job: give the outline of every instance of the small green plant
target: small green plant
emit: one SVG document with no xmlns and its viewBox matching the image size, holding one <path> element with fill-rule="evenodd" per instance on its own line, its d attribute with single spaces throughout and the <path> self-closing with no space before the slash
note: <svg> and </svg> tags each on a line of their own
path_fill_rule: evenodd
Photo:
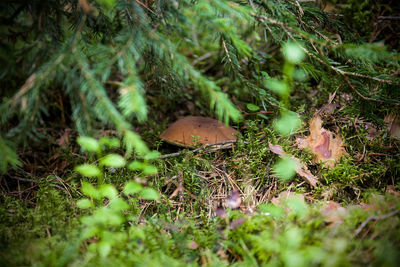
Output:
<svg viewBox="0 0 400 267">
<path fill-rule="evenodd" d="M 153 189 L 142 185 L 133 181 L 128 181 L 124 186 L 121 194 L 113 185 L 104 183 L 103 179 L 104 175 L 104 167 L 113 168 L 124 168 L 127 164 L 125 159 L 121 155 L 110 153 L 103 156 L 105 147 L 117 147 L 117 140 L 110 138 L 103 138 L 99 141 L 90 137 L 79 137 L 78 142 L 84 150 L 91 152 L 96 152 L 99 157 L 99 167 L 94 164 L 81 164 L 74 169 L 85 176 L 98 178 L 98 186 L 94 186 L 88 182 L 82 181 L 81 191 L 86 198 L 80 199 L 77 203 L 79 208 L 88 210 L 89 214 L 81 218 L 83 228 L 80 239 L 89 243 L 88 250 L 92 252 L 96 252 L 104 259 L 110 252 L 112 247 L 118 247 L 123 248 L 129 239 L 129 223 L 137 220 L 136 215 L 139 199 L 150 200 L 155 200 L 159 199 L 159 194 Z M 135 160 L 130 163 L 127 168 L 133 170 L 140 170 L 145 175 L 157 173 L 156 167 L 147 162 L 157 158 L 159 154 L 156 150 L 146 154 L 143 162 Z"/>
<path fill-rule="evenodd" d="M 81 235 L 81 239 L 90 243 L 88 250 L 94 252 L 98 252 L 101 257 L 105 257 L 109 254 L 112 247 L 117 246 L 122 249 L 129 240 L 129 228 L 125 227 L 131 222 L 136 222 L 137 220 L 135 212 L 138 208 L 139 197 L 145 200 L 155 200 L 160 198 L 158 194 L 153 188 L 144 187 L 134 181 L 129 181 L 124 185 L 123 194 L 125 197 L 121 196 L 113 185 L 107 184 L 103 184 L 97 188 L 87 182 L 83 182 L 81 191 L 87 198 L 80 199 L 77 203 L 78 207 L 82 209 L 88 209 L 90 214 L 81 218 L 83 229 Z"/>
<path fill-rule="evenodd" d="M 281 115 L 274 123 L 274 127 L 275 131 L 284 136 L 292 135 L 301 125 L 301 120 L 297 114 L 289 110 L 290 106 L 290 95 L 292 91 L 293 81 L 294 77 L 297 77 L 300 70 L 296 69 L 296 65 L 300 63 L 304 57 L 304 53 L 299 45 L 296 43 L 287 42 L 282 48 L 285 61 L 283 69 L 283 79 L 279 80 L 275 78 L 269 78 L 265 80 L 266 87 L 280 96 L 280 109 Z M 277 162 L 274 167 L 274 171 L 279 178 L 283 180 L 290 180 L 295 174 L 295 169 L 298 163 L 289 157 L 284 157 Z"/>
</svg>

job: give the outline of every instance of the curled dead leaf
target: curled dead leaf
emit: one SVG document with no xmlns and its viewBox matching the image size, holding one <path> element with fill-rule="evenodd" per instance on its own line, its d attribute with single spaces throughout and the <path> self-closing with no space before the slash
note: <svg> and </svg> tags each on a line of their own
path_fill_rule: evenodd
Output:
<svg viewBox="0 0 400 267">
<path fill-rule="evenodd" d="M 297 138 L 296 140 L 297 144 L 300 149 L 309 148 L 314 155 L 316 162 L 323 162 L 325 167 L 334 167 L 336 163 L 345 152 L 344 148 L 344 144 L 340 135 L 336 135 L 330 131 L 327 130 L 322 127 L 322 121 L 319 115 L 315 115 L 310 121 L 309 126 L 310 131 L 310 135 L 306 138 Z"/>
<path fill-rule="evenodd" d="M 384 122 L 388 123 L 388 131 L 390 136 L 395 138 L 400 139 L 400 117 L 393 113 L 391 113 L 384 118 Z"/>
</svg>

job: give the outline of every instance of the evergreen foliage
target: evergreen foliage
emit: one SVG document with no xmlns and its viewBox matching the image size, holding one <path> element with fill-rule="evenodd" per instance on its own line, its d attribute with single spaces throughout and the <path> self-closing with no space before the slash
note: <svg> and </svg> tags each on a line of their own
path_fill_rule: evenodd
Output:
<svg viewBox="0 0 400 267">
<path fill-rule="evenodd" d="M 2 87 L 0 157 L 2 172 L 6 170 L 7 164 L 16 165 L 17 160 L 14 146 L 40 140 L 45 135 L 41 129 L 65 114 L 73 121 L 80 134 L 88 134 L 104 126 L 114 128 L 128 141 L 141 142 L 139 137 L 132 132 L 132 119 L 140 123 L 147 119 L 149 107 L 145 98 L 150 87 L 169 91 L 176 96 L 181 95 L 183 87 L 199 90 L 220 119 L 228 123 L 229 119 L 236 121 L 241 118 L 241 114 L 229 98 L 233 93 L 243 101 L 253 101 L 267 109 L 279 104 L 266 88 L 266 81 L 272 76 L 279 74 L 279 56 L 275 51 L 283 42 L 290 41 L 298 43 L 309 58 L 299 66 L 314 80 L 328 86 L 329 91 L 349 89 L 362 100 L 386 104 L 400 105 L 397 88 L 399 79 L 394 76 L 399 65 L 398 55 L 376 45 L 358 45 L 355 36 L 333 17 L 326 14 L 311 2 L 288 1 L 230 1 L 220 0 L 204 1 L 100 1 L 49 1 L 5 1 L 0 4 L 2 25 L 0 57 L 4 63 L 0 74 Z M 152 81 L 159 81 L 159 84 L 149 85 Z"/>
</svg>

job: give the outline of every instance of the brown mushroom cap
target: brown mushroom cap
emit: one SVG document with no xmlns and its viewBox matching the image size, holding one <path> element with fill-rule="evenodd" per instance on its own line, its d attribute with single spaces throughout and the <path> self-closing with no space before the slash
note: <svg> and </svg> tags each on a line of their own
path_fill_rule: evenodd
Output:
<svg viewBox="0 0 400 267">
<path fill-rule="evenodd" d="M 238 131 L 230 127 L 225 125 L 217 120 L 210 118 L 206 117 L 194 116 L 188 116 L 177 121 L 170 125 L 160 136 L 160 138 L 166 141 L 166 142 L 185 147 L 195 147 L 195 141 L 200 144 L 204 145 L 208 145 L 223 142 L 230 140 L 236 140 L 237 138 Z"/>
</svg>

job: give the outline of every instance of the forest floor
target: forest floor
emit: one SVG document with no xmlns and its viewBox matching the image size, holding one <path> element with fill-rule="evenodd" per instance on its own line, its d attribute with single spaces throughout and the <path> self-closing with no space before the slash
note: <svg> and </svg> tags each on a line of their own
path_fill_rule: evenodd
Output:
<svg viewBox="0 0 400 267">
<path fill-rule="evenodd" d="M 303 125 L 294 135 L 287 137 L 278 136 L 271 130 L 264 113 L 251 112 L 241 124 L 233 125 L 241 132 L 237 142 L 227 149 L 185 149 L 165 143 L 157 137 L 177 115 L 172 116 L 160 123 L 150 121 L 138 128 L 151 148 L 161 153 L 148 161 L 148 167 L 102 167 L 103 186 L 92 186 L 96 179 L 83 178 L 73 168 L 83 162 L 99 162 L 105 157 L 80 153 L 72 130 L 67 128 L 55 134 L 49 133 L 50 146 L 40 146 L 24 155 L 25 167 L 11 172 L 1 184 L 4 203 L 1 207 L 1 236 L 3 240 L 1 258 L 2 264 L 15 266 L 28 265 L 97 265 L 134 264 L 151 266 L 166 265 L 200 265 L 233 264 L 246 266 L 267 263 L 271 265 L 300 266 L 320 265 L 327 266 L 365 265 L 396 266 L 399 261 L 400 235 L 399 219 L 400 197 L 399 186 L 396 179 L 399 174 L 399 143 L 391 130 L 398 127 L 393 119 L 381 128 L 356 118 L 339 118 L 340 111 L 351 103 L 338 93 L 319 109 L 303 116 Z M 296 173 L 290 180 L 281 179 L 279 174 L 289 168 L 283 164 L 281 170 L 278 163 L 280 158 L 290 157 L 297 162 Z M 110 131 L 104 131 L 102 143 L 119 142 Z M 104 151 L 115 155 L 122 150 L 111 146 Z M 303 146 L 309 140 L 308 147 Z"/>
</svg>

